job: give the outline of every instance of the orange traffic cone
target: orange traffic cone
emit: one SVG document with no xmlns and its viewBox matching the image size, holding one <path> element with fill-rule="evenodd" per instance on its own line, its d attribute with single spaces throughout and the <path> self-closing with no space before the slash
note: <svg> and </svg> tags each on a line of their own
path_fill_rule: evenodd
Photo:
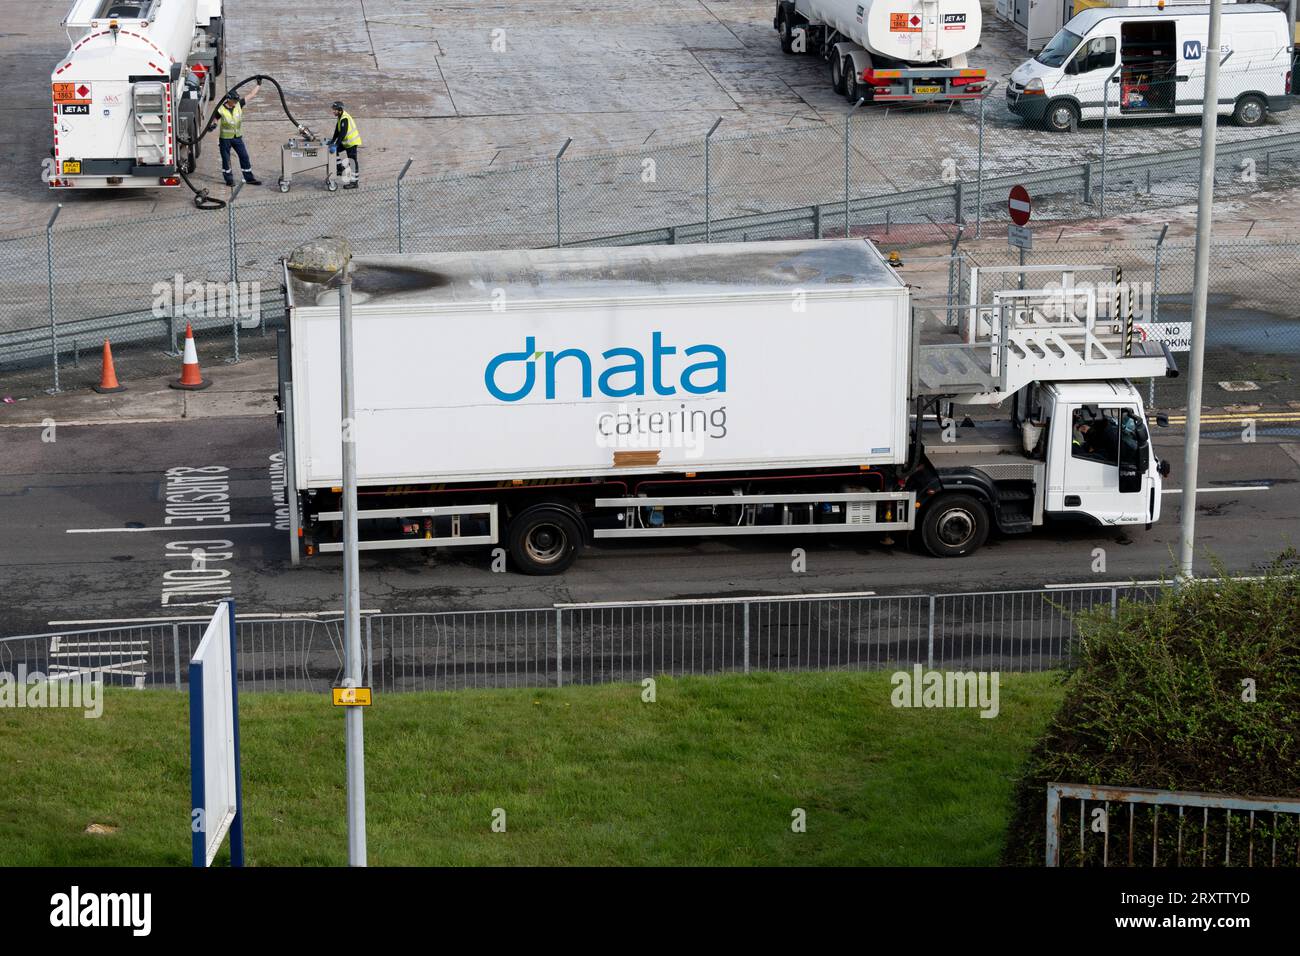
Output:
<svg viewBox="0 0 1300 956">
<path fill-rule="evenodd" d="M 119 384 L 115 372 L 114 364 L 109 340 L 106 338 L 103 346 L 101 380 L 99 384 L 92 386 L 93 390 L 101 394 L 121 392 L 125 390 L 125 386 Z"/>
<path fill-rule="evenodd" d="M 211 386 L 211 381 L 203 379 L 200 371 L 195 344 L 191 325 L 187 324 L 183 360 L 182 374 L 179 380 L 169 383 L 170 388 L 189 390 L 199 390 Z"/>
</svg>

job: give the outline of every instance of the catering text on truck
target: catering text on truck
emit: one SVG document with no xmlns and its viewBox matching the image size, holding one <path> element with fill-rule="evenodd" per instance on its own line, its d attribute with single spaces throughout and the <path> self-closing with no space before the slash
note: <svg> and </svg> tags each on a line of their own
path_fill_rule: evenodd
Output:
<svg viewBox="0 0 1300 956">
<path fill-rule="evenodd" d="M 1029 267 L 1032 278 L 1051 280 L 1051 288 L 998 290 L 998 270 L 972 271 L 972 288 L 990 290 L 957 324 L 913 308 L 908 287 L 869 241 L 837 240 L 376 256 L 354 259 L 355 420 L 361 549 L 506 545 L 512 570 L 551 574 L 565 569 L 589 540 L 643 537 L 906 532 L 936 557 L 970 554 L 993 532 L 1024 533 L 1058 518 L 1124 526 L 1157 521 L 1164 464 L 1154 457 L 1139 391 L 1128 380 L 1168 374 L 1172 361 L 1159 345 L 1142 343 L 1110 271 L 1096 267 Z M 294 560 L 341 550 L 341 451 L 338 292 L 285 270 L 288 328 L 281 334 L 280 401 Z M 953 424 L 956 405 L 1006 403 L 1003 420 L 962 427 Z"/>
<path fill-rule="evenodd" d="M 71 47 L 51 74 L 53 125 L 53 167 L 46 178 L 50 188 L 106 188 L 173 187 L 181 185 L 178 169 L 193 171 L 198 155 L 197 133 L 214 104 L 217 77 L 223 70 L 223 28 L 221 0 L 76 0 L 63 22 Z M 194 148 L 181 146 L 181 141 L 195 142 Z"/>
<path fill-rule="evenodd" d="M 1100 120 L 1107 110 L 1109 120 L 1137 117 L 1201 115 L 1204 93 L 1209 17 L 1209 6 L 1178 5 L 1167 7 L 1090 8 L 1073 17 L 1036 56 L 1012 72 L 1006 94 L 1008 108 L 1028 121 L 1059 131 L 1073 130 L 1081 120 Z M 1244 127 L 1262 125 L 1268 113 L 1291 108 L 1292 60 L 1287 14 L 1274 7 L 1261 4 L 1225 4 L 1222 8 L 1218 111 Z"/>
<path fill-rule="evenodd" d="M 986 71 L 968 67 L 967 53 L 978 46 L 982 24 L 981 0 L 779 0 L 774 21 L 784 53 L 816 53 L 827 63 L 831 86 L 853 103 L 862 97 L 869 101 L 945 101 L 976 98 L 983 93 Z"/>
</svg>

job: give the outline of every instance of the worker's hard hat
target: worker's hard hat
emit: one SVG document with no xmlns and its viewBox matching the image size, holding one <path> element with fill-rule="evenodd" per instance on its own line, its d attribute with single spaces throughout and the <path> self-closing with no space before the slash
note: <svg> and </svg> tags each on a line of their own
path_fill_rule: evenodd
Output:
<svg viewBox="0 0 1300 956">
<path fill-rule="evenodd" d="M 343 111 L 345 107 L 342 101 L 334 101 L 331 106 L 331 109 L 341 111 Z"/>
</svg>

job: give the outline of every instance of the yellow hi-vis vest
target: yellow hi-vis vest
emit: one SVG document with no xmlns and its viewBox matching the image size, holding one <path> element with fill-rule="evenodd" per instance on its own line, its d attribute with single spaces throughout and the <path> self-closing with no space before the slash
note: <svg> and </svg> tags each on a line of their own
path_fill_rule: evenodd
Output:
<svg viewBox="0 0 1300 956">
<path fill-rule="evenodd" d="M 233 109 L 228 109 L 224 103 L 218 107 L 218 114 L 220 121 L 220 131 L 219 135 L 221 139 L 229 139 L 242 137 L 242 107 L 237 102 Z"/>
<path fill-rule="evenodd" d="M 362 141 L 355 121 L 349 113 L 344 111 L 336 122 L 336 132 L 340 123 L 346 120 L 347 124 L 347 133 L 340 143 L 341 148 L 347 148 L 356 147 L 362 145 Z"/>
</svg>

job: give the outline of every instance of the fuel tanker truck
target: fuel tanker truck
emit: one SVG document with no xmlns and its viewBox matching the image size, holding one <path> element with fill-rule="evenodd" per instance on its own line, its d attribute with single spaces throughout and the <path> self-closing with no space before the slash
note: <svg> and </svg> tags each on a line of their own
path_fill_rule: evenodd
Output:
<svg viewBox="0 0 1300 956">
<path fill-rule="evenodd" d="M 966 55 L 979 44 L 982 16 L 979 0 L 779 0 L 774 21 L 784 53 L 818 54 L 827 62 L 831 86 L 851 102 L 863 98 L 869 101 L 947 101 L 977 98 L 982 94 L 986 80 L 985 70 L 969 68 Z"/>
<path fill-rule="evenodd" d="M 63 22 L 71 47 L 52 72 L 53 165 L 45 179 L 51 188 L 106 188 L 175 187 L 182 184 L 180 173 L 193 171 L 198 155 L 198 131 L 214 103 L 217 76 L 223 71 L 222 0 L 76 0 Z"/>
</svg>

